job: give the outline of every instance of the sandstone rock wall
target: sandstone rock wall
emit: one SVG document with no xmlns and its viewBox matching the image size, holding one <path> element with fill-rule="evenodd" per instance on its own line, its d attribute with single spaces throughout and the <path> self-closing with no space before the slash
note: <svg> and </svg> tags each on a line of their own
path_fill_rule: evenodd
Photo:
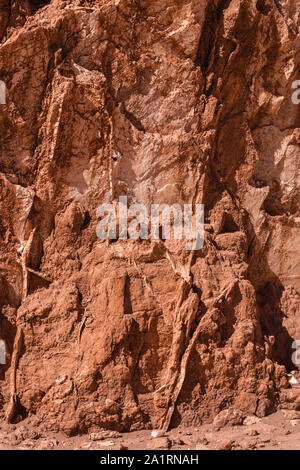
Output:
<svg viewBox="0 0 300 470">
<path fill-rule="evenodd" d="M 300 338 L 299 174 L 300 108 L 292 102 L 292 83 L 300 78 L 299 5 L 296 0 L 51 0 L 0 0 L 0 78 L 7 86 L 7 105 L 0 105 L 0 289 L 1 323 L 0 336 L 7 344 L 7 365 L 0 365 L 0 418 L 15 421 L 32 415 L 47 428 L 74 434 L 99 427 L 120 430 L 173 426 L 211 421 L 216 413 L 231 406 L 262 416 L 277 408 L 280 389 L 287 387 L 286 371 L 291 369 L 291 341 Z M 205 204 L 205 241 L 203 249 L 188 253 L 183 242 L 172 240 L 132 240 L 100 241 L 96 235 L 96 210 L 100 203 L 117 202 L 120 195 L 127 195 L 130 203 Z"/>
</svg>

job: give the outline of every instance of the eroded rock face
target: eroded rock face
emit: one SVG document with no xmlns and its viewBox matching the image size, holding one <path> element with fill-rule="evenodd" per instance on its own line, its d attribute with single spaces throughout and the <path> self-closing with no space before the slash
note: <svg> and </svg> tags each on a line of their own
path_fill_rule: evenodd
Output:
<svg viewBox="0 0 300 470">
<path fill-rule="evenodd" d="M 12 422 L 35 414 L 44 427 L 72 434 L 104 428 L 120 431 L 210 422 L 221 410 L 232 408 L 263 417 L 278 405 L 279 390 L 287 387 L 286 369 L 291 368 L 291 341 L 300 338 L 299 317 L 300 298 L 299 253 L 299 128 L 300 106 L 292 103 L 292 83 L 299 78 L 299 14 L 296 1 L 248 0 L 123 0 L 67 1 L 0 0 L 0 77 L 7 85 L 7 105 L 0 106 L 0 209 L 0 277 L 1 337 L 7 344 L 7 365 L 0 365 L 0 416 Z M 124 194 L 130 203 L 205 204 L 205 241 L 203 249 L 190 253 L 179 240 L 132 240 L 100 241 L 96 235 L 96 208 L 102 203 L 116 202 Z"/>
</svg>

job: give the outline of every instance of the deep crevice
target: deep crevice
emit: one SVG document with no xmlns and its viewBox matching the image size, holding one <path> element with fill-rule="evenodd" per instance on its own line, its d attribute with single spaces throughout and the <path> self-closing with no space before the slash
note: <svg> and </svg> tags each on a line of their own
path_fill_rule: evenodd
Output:
<svg viewBox="0 0 300 470">
<path fill-rule="evenodd" d="M 132 314 L 133 312 L 131 301 L 130 286 L 130 279 L 128 275 L 126 277 L 124 289 L 124 313 L 125 315 Z"/>
<path fill-rule="evenodd" d="M 30 15 L 33 15 L 39 10 L 45 6 L 51 3 L 51 0 L 26 0 L 26 2 L 25 2 Z"/>
</svg>

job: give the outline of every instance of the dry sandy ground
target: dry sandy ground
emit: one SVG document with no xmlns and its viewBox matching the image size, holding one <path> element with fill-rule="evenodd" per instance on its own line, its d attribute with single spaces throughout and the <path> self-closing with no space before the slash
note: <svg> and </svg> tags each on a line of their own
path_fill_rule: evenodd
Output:
<svg viewBox="0 0 300 470">
<path fill-rule="evenodd" d="M 253 449 L 264 450 L 270 449 L 275 450 L 287 450 L 300 449 L 300 420 L 295 411 L 278 411 L 278 412 L 262 419 L 250 417 L 245 421 L 251 423 L 238 426 L 225 427 L 218 430 L 214 428 L 212 424 L 200 426 L 196 428 L 180 428 L 174 429 L 164 435 L 155 438 L 151 436 L 151 431 L 139 431 L 120 434 L 116 432 L 104 431 L 76 437 L 67 437 L 62 434 L 36 431 L 26 420 L 17 425 L 2 425 L 0 429 L 0 450 L 67 450 L 71 449 L 76 450 L 168 450 L 228 450 L 232 449 L 243 450 Z"/>
</svg>

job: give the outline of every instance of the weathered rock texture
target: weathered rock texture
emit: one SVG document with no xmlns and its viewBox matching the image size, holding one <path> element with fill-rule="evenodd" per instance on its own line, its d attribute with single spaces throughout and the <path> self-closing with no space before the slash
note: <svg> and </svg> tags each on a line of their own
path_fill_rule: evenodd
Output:
<svg viewBox="0 0 300 470">
<path fill-rule="evenodd" d="M 291 368 L 291 341 L 300 338 L 299 172 L 300 107 L 291 102 L 293 80 L 300 79 L 299 14 L 296 0 L 78 0 L 74 1 L 0 0 L 0 77 L 7 85 L 7 104 L 0 107 L 0 209 L 0 281 L 1 337 L 7 343 L 7 366 L 0 365 L 0 416 L 11 422 L 33 415 L 48 428 L 73 434 L 102 427 L 122 431 L 211 421 L 221 410 L 232 408 L 262 416 L 277 408 L 280 389 L 287 387 L 286 371 Z M 120 195 L 127 195 L 130 203 L 203 203 L 205 207 L 205 245 L 200 251 L 188 252 L 183 241 L 100 241 L 96 235 L 96 210 L 100 203 L 117 201 Z"/>
</svg>

